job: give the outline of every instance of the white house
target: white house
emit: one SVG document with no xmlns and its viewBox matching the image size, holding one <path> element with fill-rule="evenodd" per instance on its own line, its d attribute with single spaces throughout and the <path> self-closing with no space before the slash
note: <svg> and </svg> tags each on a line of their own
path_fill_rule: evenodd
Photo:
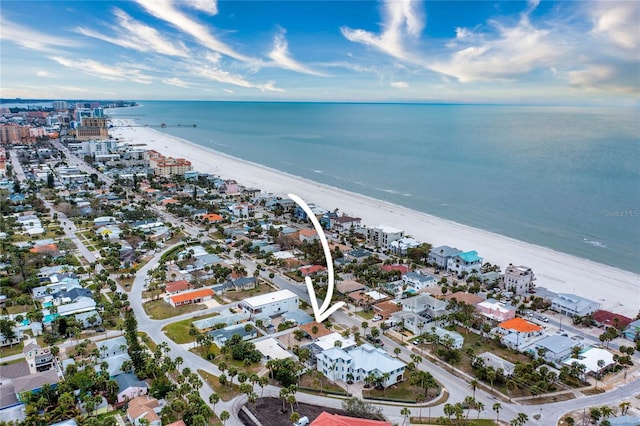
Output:
<svg viewBox="0 0 640 426">
<path fill-rule="evenodd" d="M 478 313 L 486 317 L 497 321 L 502 322 L 515 318 L 516 312 L 516 308 L 510 305 L 505 304 L 494 299 L 489 299 L 484 301 L 477 304 L 476 309 Z"/>
<path fill-rule="evenodd" d="M 139 380 L 135 374 L 131 373 L 123 373 L 115 376 L 114 380 L 118 383 L 118 387 L 117 402 L 124 402 L 143 395 L 147 395 L 148 390 L 148 386 L 147 382 Z"/>
<path fill-rule="evenodd" d="M 471 251 L 467 252 L 459 253 L 453 256 L 448 260 L 447 267 L 448 270 L 456 273 L 457 275 L 477 273 L 481 272 L 482 264 L 482 258 L 478 256 L 477 251 Z"/>
<path fill-rule="evenodd" d="M 568 316 L 585 316 L 591 314 L 600 309 L 600 303 L 573 294 L 559 293 L 556 297 L 552 299 L 551 309 Z"/>
<path fill-rule="evenodd" d="M 575 362 L 577 362 L 584 365 L 586 374 L 596 375 L 605 370 L 614 364 L 613 355 L 608 351 L 604 349 L 590 347 L 580 353 L 577 359 L 575 358 L 570 358 L 563 361 L 563 364 L 570 366 Z M 601 361 L 601 366 L 597 364 Z"/>
<path fill-rule="evenodd" d="M 416 248 L 420 246 L 421 242 L 411 237 L 405 237 L 395 241 L 393 241 L 389 244 L 389 248 L 392 254 L 400 256 L 405 256 L 408 250 L 412 248 Z"/>
<path fill-rule="evenodd" d="M 299 302 L 298 296 L 290 290 L 285 289 L 278 291 L 260 295 L 245 299 L 244 301 L 240 302 L 239 306 L 253 317 L 257 317 L 261 318 L 284 313 L 297 309 Z"/>
<path fill-rule="evenodd" d="M 432 318 L 445 314 L 446 312 L 447 301 L 437 299 L 431 295 L 423 293 L 413 297 L 406 298 L 401 301 L 403 311 L 415 313 L 421 313 L 426 311 Z"/>
<path fill-rule="evenodd" d="M 369 228 L 367 228 L 367 243 L 372 246 L 376 247 L 380 247 L 387 248 L 391 242 L 402 239 L 404 235 L 404 231 L 389 226 L 381 225 L 380 226 Z"/>
<path fill-rule="evenodd" d="M 321 352 L 317 357 L 317 369 L 321 372 L 328 378 L 334 381 L 337 380 L 360 382 L 364 381 L 366 377 L 371 374 L 377 377 L 386 377 L 383 383 L 384 388 L 404 380 L 403 374 L 406 364 L 399 360 L 390 356 L 382 349 L 374 347 L 368 344 L 364 344 L 347 352 L 340 348 L 334 347 Z"/>
<path fill-rule="evenodd" d="M 419 291 L 427 287 L 430 287 L 436 285 L 436 279 L 432 276 L 428 274 L 422 274 L 415 272 L 408 272 L 402 276 L 402 280 L 404 284 L 416 291 Z"/>
<path fill-rule="evenodd" d="M 515 294 L 520 294 L 527 293 L 534 288 L 534 282 L 536 278 L 531 268 L 524 266 L 516 266 L 509 264 L 505 271 L 503 282 L 504 289 Z"/>
</svg>

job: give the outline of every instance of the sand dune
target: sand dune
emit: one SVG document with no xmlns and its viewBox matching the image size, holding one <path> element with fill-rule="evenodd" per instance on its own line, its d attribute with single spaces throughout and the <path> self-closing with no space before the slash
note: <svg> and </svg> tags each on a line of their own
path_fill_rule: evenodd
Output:
<svg viewBox="0 0 640 426">
<path fill-rule="evenodd" d="M 258 188 L 271 193 L 285 195 L 291 192 L 310 202 L 331 210 L 338 208 L 344 213 L 362 218 L 365 225 L 387 225 L 402 229 L 408 234 L 421 241 L 429 242 L 435 246 L 444 244 L 464 250 L 475 250 L 487 261 L 499 265 L 504 269 L 510 263 L 531 267 L 537 277 L 536 285 L 557 292 L 574 293 L 600 302 L 603 308 L 634 318 L 640 308 L 640 276 L 636 274 L 492 233 L 470 227 L 355 193 L 331 187 L 220 153 L 172 136 L 145 127 L 116 127 L 110 134 L 129 143 L 145 143 L 149 149 L 154 149 L 168 156 L 190 159 L 195 170 L 235 179 L 244 186 Z"/>
</svg>

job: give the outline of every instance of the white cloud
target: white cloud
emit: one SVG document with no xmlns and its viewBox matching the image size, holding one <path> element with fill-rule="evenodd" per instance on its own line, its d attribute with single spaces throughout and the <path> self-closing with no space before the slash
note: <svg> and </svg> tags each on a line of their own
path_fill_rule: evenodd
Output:
<svg viewBox="0 0 640 426">
<path fill-rule="evenodd" d="M 172 77 L 174 78 L 168 78 L 162 79 L 162 82 L 168 85 L 170 85 L 183 88 L 189 88 L 190 86 L 189 84 L 180 79 L 176 77 Z"/>
<path fill-rule="evenodd" d="M 194 74 L 206 79 L 246 88 L 256 88 L 262 91 L 271 91 L 284 92 L 284 90 L 275 87 L 275 83 L 271 81 L 264 84 L 257 84 L 249 82 L 241 76 L 230 73 L 221 69 L 203 66 L 195 67 L 190 71 Z"/>
<path fill-rule="evenodd" d="M 232 48 L 212 35 L 207 27 L 187 16 L 176 8 L 171 0 L 136 0 L 146 11 L 152 15 L 169 23 L 181 31 L 193 37 L 200 44 L 206 48 L 241 61 L 250 62 L 255 60 L 237 52 Z"/>
<path fill-rule="evenodd" d="M 234 94 L 234 91 L 229 89 L 224 89 L 223 91 L 230 94 Z"/>
<path fill-rule="evenodd" d="M 344 37 L 353 42 L 357 42 L 374 47 L 395 58 L 410 61 L 417 61 L 417 59 L 410 56 L 406 49 L 405 44 L 407 38 L 417 38 L 424 28 L 424 16 L 419 2 L 411 0 L 385 0 L 383 10 L 383 31 L 378 35 L 366 30 L 360 29 L 353 29 L 346 27 L 342 27 L 341 31 Z"/>
<path fill-rule="evenodd" d="M 210 15 L 216 15 L 218 12 L 217 2 L 214 0 L 182 0 L 179 4 L 196 10 L 204 12 Z"/>
<path fill-rule="evenodd" d="M 189 57 L 189 52 L 182 42 L 175 43 L 163 37 L 156 29 L 137 21 L 120 9 L 115 8 L 113 12 L 117 19 L 118 25 L 115 36 L 110 36 L 102 34 L 92 29 L 84 27 L 77 27 L 76 31 L 81 34 L 127 48 L 143 52 L 154 52 L 170 56 Z"/>
<path fill-rule="evenodd" d="M 640 2 L 632 1 L 619 2 L 615 1 L 598 2 L 592 11 L 592 17 L 594 21 L 594 26 L 593 31 L 596 36 L 600 36 L 607 39 L 615 45 L 621 48 L 632 51 L 636 58 L 638 58 L 640 43 Z"/>
<path fill-rule="evenodd" d="M 402 89 L 408 89 L 410 84 L 404 81 L 395 81 L 390 83 L 390 86 L 395 88 Z"/>
<path fill-rule="evenodd" d="M 46 70 L 38 70 L 36 73 L 37 76 L 40 77 L 53 77 L 53 74 L 50 72 Z"/>
<path fill-rule="evenodd" d="M 287 41 L 285 37 L 285 31 L 281 29 L 280 33 L 275 36 L 274 41 L 273 49 L 268 55 L 274 62 L 274 63 L 283 68 L 302 73 L 318 76 L 326 76 L 318 71 L 313 70 L 291 58 Z"/>
<path fill-rule="evenodd" d="M 477 33 L 464 28 L 457 28 L 455 41 L 447 46 L 457 49 L 448 59 L 435 61 L 429 65 L 430 69 L 456 78 L 461 82 L 500 80 L 509 80 L 542 68 L 550 68 L 560 58 L 565 54 L 566 46 L 547 29 L 540 29 L 533 26 L 525 12 L 515 26 L 507 26 L 497 21 L 489 21 L 490 25 L 497 31 L 497 35 Z"/>
<path fill-rule="evenodd" d="M 47 52 L 51 53 L 57 51 L 56 47 L 75 47 L 80 46 L 78 42 L 71 39 L 43 33 L 7 20 L 0 16 L 0 39 L 10 41 L 22 47 L 33 50 Z"/>
<path fill-rule="evenodd" d="M 64 57 L 54 56 L 51 59 L 63 66 L 81 72 L 108 80 L 120 81 L 124 80 L 131 81 L 143 84 L 151 84 L 153 77 L 141 73 L 138 69 L 132 68 L 130 64 L 118 66 L 107 65 L 91 59 L 77 59 L 72 60 Z"/>
</svg>

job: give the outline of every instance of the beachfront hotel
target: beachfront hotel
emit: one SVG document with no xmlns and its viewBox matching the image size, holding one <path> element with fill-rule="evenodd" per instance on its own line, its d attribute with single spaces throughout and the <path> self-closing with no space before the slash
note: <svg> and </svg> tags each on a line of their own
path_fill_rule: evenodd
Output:
<svg viewBox="0 0 640 426">
<path fill-rule="evenodd" d="M 154 150 L 145 151 L 145 160 L 149 162 L 149 167 L 153 169 L 155 175 L 166 177 L 168 176 L 183 175 L 187 172 L 192 170 L 191 162 L 185 159 L 181 158 L 166 157 L 160 153 Z"/>
</svg>

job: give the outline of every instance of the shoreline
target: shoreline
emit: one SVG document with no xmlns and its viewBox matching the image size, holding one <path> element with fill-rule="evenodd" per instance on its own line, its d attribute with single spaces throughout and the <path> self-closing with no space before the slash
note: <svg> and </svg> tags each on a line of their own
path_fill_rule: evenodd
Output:
<svg viewBox="0 0 640 426">
<path fill-rule="evenodd" d="M 118 127 L 109 130 L 111 134 L 122 142 L 142 144 L 167 156 L 186 158 L 192 162 L 193 169 L 205 173 L 211 173 L 227 179 L 234 179 L 243 186 L 258 188 L 265 192 L 281 195 L 293 193 L 326 209 L 340 208 L 341 213 L 359 217 L 366 226 L 388 225 L 404 230 L 406 234 L 434 246 L 447 245 L 466 251 L 477 250 L 484 260 L 500 266 L 503 271 L 509 263 L 531 267 L 537 277 L 536 285 L 558 293 L 573 293 L 600 302 L 602 308 L 634 318 L 640 308 L 640 275 L 579 257 L 465 225 L 368 196 L 323 184 L 229 155 L 175 136 L 148 127 Z M 112 117 L 113 122 L 132 123 L 133 119 Z"/>
</svg>

